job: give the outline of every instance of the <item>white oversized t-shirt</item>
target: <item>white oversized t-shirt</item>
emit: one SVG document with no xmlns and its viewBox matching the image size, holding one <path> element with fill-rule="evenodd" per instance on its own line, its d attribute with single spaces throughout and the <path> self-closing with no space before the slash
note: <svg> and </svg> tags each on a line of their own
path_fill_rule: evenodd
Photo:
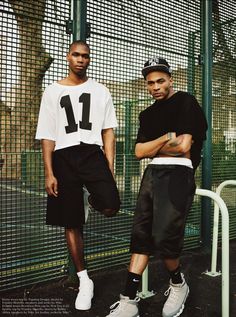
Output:
<svg viewBox="0 0 236 317">
<path fill-rule="evenodd" d="M 103 85 L 89 78 L 87 81 L 79 85 L 73 86 L 68 86 L 57 83 L 53 83 L 46 88 L 43 94 L 40 109 L 36 134 L 36 139 L 46 139 L 55 141 L 55 150 L 77 145 L 81 142 L 89 144 L 96 144 L 102 146 L 103 142 L 101 132 L 104 129 L 117 127 L 117 123 L 114 106 L 112 100 L 109 90 Z"/>
</svg>

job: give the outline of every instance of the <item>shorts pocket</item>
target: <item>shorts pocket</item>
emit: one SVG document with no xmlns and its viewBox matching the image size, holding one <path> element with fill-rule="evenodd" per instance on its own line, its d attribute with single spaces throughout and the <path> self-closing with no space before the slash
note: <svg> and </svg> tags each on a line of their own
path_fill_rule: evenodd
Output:
<svg viewBox="0 0 236 317">
<path fill-rule="evenodd" d="M 190 196 L 194 195 L 196 187 L 194 178 L 194 174 L 193 170 L 187 167 L 183 166 L 177 166 L 172 172 L 170 176 L 168 189 L 171 202 L 177 209 L 184 212 L 187 206 L 187 204 L 189 200 L 189 196 Z"/>
</svg>

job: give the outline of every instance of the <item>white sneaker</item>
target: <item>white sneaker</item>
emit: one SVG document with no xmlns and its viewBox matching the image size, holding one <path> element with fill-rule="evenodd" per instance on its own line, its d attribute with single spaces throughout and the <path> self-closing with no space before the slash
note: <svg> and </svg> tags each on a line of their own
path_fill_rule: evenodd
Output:
<svg viewBox="0 0 236 317">
<path fill-rule="evenodd" d="M 176 317 L 180 316 L 184 309 L 185 302 L 189 294 L 189 288 L 184 278 L 184 276 L 181 272 L 182 280 L 184 281 L 180 284 L 173 284 L 170 280 L 170 285 L 168 289 L 164 294 L 166 296 L 170 295 L 169 296 L 163 307 L 162 316 L 165 317 Z"/>
<path fill-rule="evenodd" d="M 89 203 L 88 198 L 90 195 L 87 189 L 85 188 L 87 187 L 83 187 L 83 197 L 84 207 L 85 223 L 87 222 L 90 210 L 90 208 L 91 208 Z"/>
<path fill-rule="evenodd" d="M 139 317 L 138 305 L 137 303 L 139 302 L 140 298 L 137 297 L 133 300 L 129 299 L 129 297 L 121 295 L 120 296 L 120 301 L 115 302 L 110 308 L 111 309 L 110 314 L 105 317 Z"/>
<path fill-rule="evenodd" d="M 89 310 L 91 307 L 91 303 L 94 293 L 94 284 L 92 280 L 90 279 L 87 280 L 81 283 L 77 297 L 75 303 L 75 308 L 79 310 Z"/>
</svg>

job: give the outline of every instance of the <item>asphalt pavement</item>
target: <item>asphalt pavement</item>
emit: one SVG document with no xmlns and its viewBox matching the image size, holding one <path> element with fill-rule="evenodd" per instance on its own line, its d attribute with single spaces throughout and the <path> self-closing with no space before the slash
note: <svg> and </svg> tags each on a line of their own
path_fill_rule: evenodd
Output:
<svg viewBox="0 0 236 317">
<path fill-rule="evenodd" d="M 89 311 L 82 312 L 74 309 L 74 302 L 77 292 L 78 282 L 72 282 L 65 278 L 49 283 L 39 284 L 22 289 L 6 292 L 1 294 L 2 302 L 2 309 L 1 316 L 13 315 L 22 316 L 67 316 L 90 317 L 105 317 L 109 312 L 109 306 L 119 299 L 119 294 L 123 291 L 125 282 L 127 269 L 126 265 L 120 265 L 122 266 L 90 273 L 95 285 L 95 294 L 92 307 Z M 186 279 L 190 287 L 190 292 L 182 317 L 223 317 L 221 303 L 221 276 L 215 277 L 211 277 L 203 273 L 210 269 L 210 255 L 200 250 L 191 252 L 185 252 L 181 258 L 182 266 Z M 161 261 L 153 258 L 150 262 L 149 267 L 149 280 L 148 289 L 156 294 L 149 298 L 141 299 L 139 303 L 140 317 L 161 317 L 162 308 L 165 301 L 164 293 L 168 286 L 168 275 Z M 236 240 L 230 242 L 230 317 L 236 317 Z M 219 256 L 218 270 L 221 270 L 221 256 Z M 219 248 L 219 255 L 222 253 Z"/>
</svg>

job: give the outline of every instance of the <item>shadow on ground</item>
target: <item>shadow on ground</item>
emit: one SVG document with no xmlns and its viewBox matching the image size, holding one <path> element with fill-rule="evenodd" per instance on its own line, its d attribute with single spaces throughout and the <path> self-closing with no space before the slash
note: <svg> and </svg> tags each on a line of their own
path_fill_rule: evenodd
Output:
<svg viewBox="0 0 236 317">
<path fill-rule="evenodd" d="M 91 274 L 95 284 L 95 294 L 92 309 L 86 312 L 76 311 L 74 308 L 74 302 L 77 292 L 77 285 L 70 283 L 65 279 L 48 284 L 41 285 L 37 285 L 32 288 L 17 291 L 5 292 L 2 296 L 2 303 L 17 302 L 19 303 L 23 301 L 23 305 L 34 301 L 40 306 L 34 305 L 22 314 L 18 311 L 9 315 L 26 316 L 30 316 L 34 315 L 41 316 L 67 316 L 90 317 L 104 317 L 108 314 L 110 305 L 119 299 L 119 293 L 123 291 L 126 274 L 126 265 L 118 268 Z M 190 294 L 186 303 L 186 307 L 181 317 L 224 317 L 221 313 L 221 276 L 212 278 L 202 273 L 210 268 L 210 256 L 201 252 L 189 252 L 182 255 L 182 265 L 185 276 L 190 288 Z M 162 306 L 165 300 L 164 292 L 168 287 L 168 276 L 161 262 L 157 260 L 152 260 L 149 266 L 149 290 L 155 291 L 155 296 L 140 301 L 139 305 L 140 313 L 140 317 L 161 317 Z M 236 241 L 230 244 L 230 317 L 236 317 Z M 56 309 L 47 312 L 47 306 L 53 304 Z M 2 311 L 1 316 L 10 316 Z M 44 302 L 45 311 L 41 310 Z"/>
</svg>

